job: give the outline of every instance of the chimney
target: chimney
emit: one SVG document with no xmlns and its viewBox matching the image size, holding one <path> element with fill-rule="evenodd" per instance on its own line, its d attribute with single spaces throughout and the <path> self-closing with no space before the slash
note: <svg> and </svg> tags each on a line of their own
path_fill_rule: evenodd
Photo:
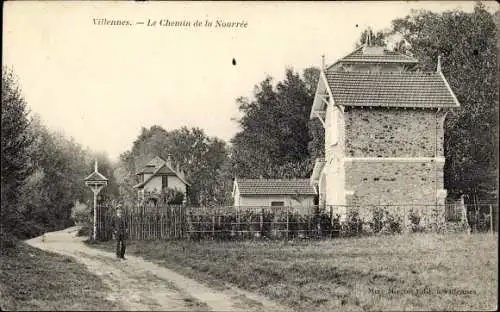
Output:
<svg viewBox="0 0 500 312">
<path fill-rule="evenodd" d="M 323 71 L 326 71 L 326 69 L 325 56 L 323 53 L 322 58 L 322 67 Z"/>
<path fill-rule="evenodd" d="M 171 167 L 172 161 L 171 163 L 172 160 L 171 153 L 168 153 L 167 157 L 167 161 L 168 165 L 170 165 Z"/>
<path fill-rule="evenodd" d="M 441 55 L 438 55 L 437 70 L 437 72 L 441 72 Z"/>
<path fill-rule="evenodd" d="M 98 172 L 98 163 L 96 158 L 95 161 L 95 172 Z"/>
<path fill-rule="evenodd" d="M 367 31 L 367 35 L 364 46 L 363 47 L 363 54 L 368 55 L 384 55 L 385 48 L 384 46 L 380 46 L 373 44 L 372 39 L 372 31 L 371 27 L 368 27 Z"/>
<path fill-rule="evenodd" d="M 368 27 L 367 31 L 366 46 L 370 46 L 372 45 L 371 40 L 371 27 Z"/>
</svg>

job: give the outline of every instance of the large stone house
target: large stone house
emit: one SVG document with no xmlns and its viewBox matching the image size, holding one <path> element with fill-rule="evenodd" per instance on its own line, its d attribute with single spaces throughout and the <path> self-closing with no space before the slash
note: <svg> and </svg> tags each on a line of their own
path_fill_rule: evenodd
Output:
<svg viewBox="0 0 500 312">
<path fill-rule="evenodd" d="M 330 66 L 322 68 L 310 117 L 319 119 L 325 128 L 325 159 L 317 159 L 310 181 L 319 193 L 321 205 L 333 205 L 343 220 L 351 206 L 366 207 L 373 205 L 406 205 L 410 204 L 429 205 L 444 205 L 447 194 L 443 183 L 444 151 L 444 122 L 447 111 L 460 105 L 441 70 L 440 60 L 435 72 L 421 72 L 414 70 L 417 60 L 412 57 L 388 50 L 383 47 L 364 45 Z"/>
<path fill-rule="evenodd" d="M 138 196 L 140 200 L 148 198 L 148 195 L 159 193 L 168 188 L 176 190 L 184 194 L 184 198 L 186 198 L 188 189 L 190 185 L 187 181 L 184 173 L 177 165 L 175 170 L 170 157 L 170 155 L 166 161 L 161 158 L 156 156 L 136 173 L 140 182 L 134 186 L 138 192 Z"/>
</svg>

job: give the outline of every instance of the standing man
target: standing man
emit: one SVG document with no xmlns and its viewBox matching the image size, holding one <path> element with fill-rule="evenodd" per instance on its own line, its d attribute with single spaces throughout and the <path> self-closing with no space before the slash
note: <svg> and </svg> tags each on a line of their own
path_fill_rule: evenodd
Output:
<svg viewBox="0 0 500 312">
<path fill-rule="evenodd" d="M 114 235 L 117 241 L 116 252 L 117 258 L 125 260 L 124 253 L 125 255 L 126 244 L 125 244 L 127 229 L 128 229 L 126 220 L 123 216 L 123 212 L 120 204 L 118 204 L 116 208 L 116 217 L 114 221 Z"/>
</svg>

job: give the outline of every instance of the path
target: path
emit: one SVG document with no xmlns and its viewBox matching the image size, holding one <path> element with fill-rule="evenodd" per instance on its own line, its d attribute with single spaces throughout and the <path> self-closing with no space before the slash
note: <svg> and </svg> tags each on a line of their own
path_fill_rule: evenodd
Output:
<svg viewBox="0 0 500 312">
<path fill-rule="evenodd" d="M 84 238 L 76 236 L 77 226 L 62 231 L 47 233 L 43 236 L 28 240 L 27 243 L 37 248 L 73 257 L 87 267 L 89 271 L 101 277 L 110 290 L 107 299 L 117 301 L 127 310 L 171 311 L 283 311 L 290 310 L 276 304 L 261 296 L 233 287 L 222 291 L 212 289 L 192 279 L 188 278 L 169 269 L 162 267 L 138 257 L 128 256 L 126 261 L 117 260 L 114 254 L 86 246 L 83 242 Z"/>
</svg>

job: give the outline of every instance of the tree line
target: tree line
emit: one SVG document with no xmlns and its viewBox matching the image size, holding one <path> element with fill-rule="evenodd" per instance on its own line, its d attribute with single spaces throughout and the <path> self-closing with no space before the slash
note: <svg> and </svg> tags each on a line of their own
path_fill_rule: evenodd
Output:
<svg viewBox="0 0 500 312">
<path fill-rule="evenodd" d="M 324 131 L 318 120 L 309 121 L 309 115 L 319 77 L 319 69 L 311 66 L 300 73 L 291 68 L 286 68 L 284 80 L 278 81 L 268 76 L 255 86 L 252 98 L 241 97 L 236 100 L 241 116 L 237 121 L 239 130 L 228 144 L 219 138 L 208 136 L 202 129 L 183 127 L 179 129 L 167 130 L 158 125 L 142 129 L 130 150 L 123 152 L 115 164 L 106 155 L 93 152 L 60 133 L 47 129 L 36 115 L 29 118 L 27 105 L 19 88 L 12 70 L 2 69 L 2 106 L 1 231 L 20 237 L 28 237 L 47 231 L 62 228 L 71 224 L 70 214 L 76 200 L 89 201 L 91 194 L 83 183 L 83 178 L 93 171 L 93 162 L 96 157 L 99 161 L 99 171 L 111 180 L 102 193 L 100 200 L 118 199 L 132 202 L 137 196 L 132 186 L 138 182 L 135 173 L 155 155 L 166 159 L 169 153 L 174 163 L 184 170 L 191 184 L 188 201 L 191 205 L 226 205 L 231 204 L 232 178 L 309 178 L 316 158 L 324 156 Z M 421 62 L 419 69 L 435 71 L 437 59 L 441 55 L 443 72 L 463 107 L 448 114 L 445 126 L 445 186 L 451 194 L 477 194 L 483 198 L 496 199 L 498 170 L 498 50 L 497 35 L 499 12 L 493 14 L 487 11 L 481 3 L 477 3 L 473 12 L 451 11 L 437 14 L 427 11 L 416 11 L 405 17 L 393 20 L 390 29 L 375 31 L 365 30 L 352 47 L 365 43 L 370 32 L 371 41 L 384 45 L 398 37 L 392 49 L 412 55 Z"/>
<path fill-rule="evenodd" d="M 42 122 L 38 115 L 29 116 L 28 107 L 12 69 L 2 68 L 2 109 L 1 124 L 2 128 L 1 143 L 1 229 L 2 235 L 12 235 L 22 238 L 34 236 L 47 231 L 61 229 L 71 224 L 70 216 L 72 208 L 76 200 L 85 201 L 89 199 L 89 194 L 83 182 L 84 177 L 93 171 L 93 162 L 95 158 L 100 159 L 100 169 L 112 182 L 110 187 L 102 196 L 112 196 L 114 180 L 111 163 L 105 155 L 100 155 L 83 147 L 72 138 L 66 137 L 63 133 L 49 130 Z"/>
</svg>

